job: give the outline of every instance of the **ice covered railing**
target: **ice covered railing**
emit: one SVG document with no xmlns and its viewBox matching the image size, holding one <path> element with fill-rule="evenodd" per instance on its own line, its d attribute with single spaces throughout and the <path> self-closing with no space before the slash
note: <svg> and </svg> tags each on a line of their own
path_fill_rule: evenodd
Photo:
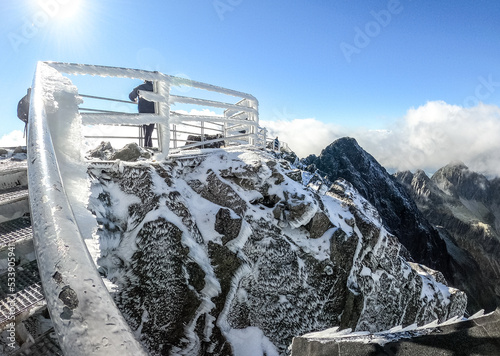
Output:
<svg viewBox="0 0 500 356">
<path fill-rule="evenodd" d="M 28 172 L 29 194 L 35 250 L 47 305 L 61 347 L 65 355 L 71 356 L 86 355 L 114 355 L 127 356 L 146 355 L 142 347 L 135 339 L 129 327 L 114 303 L 99 274 L 82 235 L 90 234 L 80 222 L 85 216 L 82 196 L 77 195 L 86 189 L 79 189 L 86 181 L 86 168 L 79 165 L 78 153 L 80 148 L 75 131 L 79 130 L 78 96 L 75 88 L 68 79 L 63 77 L 45 63 L 39 62 L 32 85 L 28 132 Z M 61 175 L 60 169 L 67 173 Z M 79 200 L 80 205 L 72 203 Z"/>
<path fill-rule="evenodd" d="M 115 113 L 113 112 L 84 109 L 80 111 L 83 125 L 131 125 L 156 124 L 159 150 L 158 159 L 166 157 L 171 153 L 175 153 L 188 149 L 210 147 L 216 144 L 225 146 L 247 144 L 260 147 L 264 147 L 266 140 L 266 130 L 259 127 L 258 102 L 256 98 L 249 94 L 187 79 L 150 71 L 101 66 L 51 62 L 45 63 L 60 72 L 72 75 L 90 75 L 95 76 L 149 80 L 153 82 L 154 92 L 140 91 L 139 95 L 144 99 L 155 102 L 155 114 Z M 189 93 L 186 87 L 195 89 L 202 93 L 211 92 L 230 98 L 236 98 L 234 103 L 206 99 L 193 96 L 172 95 L 172 89 L 181 87 Z M 177 111 L 171 108 L 177 104 L 183 104 L 197 107 L 196 113 L 209 111 L 210 115 L 189 114 L 182 110 Z M 223 114 L 214 114 L 213 109 L 223 109 Z M 85 93 L 85 97 L 92 97 L 91 93 Z"/>
</svg>

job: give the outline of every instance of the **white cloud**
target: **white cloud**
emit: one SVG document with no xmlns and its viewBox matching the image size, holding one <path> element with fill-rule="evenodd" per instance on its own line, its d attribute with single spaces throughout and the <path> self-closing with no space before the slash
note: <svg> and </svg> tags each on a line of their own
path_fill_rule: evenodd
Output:
<svg viewBox="0 0 500 356">
<path fill-rule="evenodd" d="M 466 108 L 447 104 L 441 101 L 428 103 L 416 109 L 410 109 L 398 125 L 385 134 L 373 133 L 363 132 L 359 138 L 359 143 L 386 167 L 399 170 L 407 169 L 412 170 L 419 168 L 432 172 L 452 161 L 459 160 L 464 162 L 473 170 L 489 175 L 500 175 L 500 108 L 496 106 L 480 104 L 474 107 Z"/>
<path fill-rule="evenodd" d="M 339 137 L 348 136 L 356 138 L 359 144 L 389 170 L 415 170 L 419 168 L 432 172 L 454 160 L 461 160 L 474 170 L 489 175 L 500 175 L 500 110 L 498 106 L 480 104 L 474 107 L 468 108 L 448 104 L 441 101 L 434 101 L 417 108 L 410 109 L 404 117 L 396 123 L 382 130 L 346 129 L 312 119 L 267 122 L 263 121 L 262 125 L 268 127 L 273 134 L 281 137 L 302 158 L 312 153 L 319 154 L 322 149 Z"/>
<path fill-rule="evenodd" d="M 15 130 L 5 135 L 0 138 L 0 147 L 11 147 L 26 146 L 26 138 L 23 138 L 23 131 L 17 130 Z"/>
<path fill-rule="evenodd" d="M 341 128 L 331 124 L 327 124 L 312 118 L 306 119 L 283 120 L 273 121 L 268 121 L 260 120 L 260 126 L 267 127 L 269 137 L 273 138 L 278 136 L 280 141 L 286 142 L 289 146 L 299 157 L 303 158 L 311 154 L 318 154 L 335 139 L 344 136 L 343 132 Z"/>
</svg>

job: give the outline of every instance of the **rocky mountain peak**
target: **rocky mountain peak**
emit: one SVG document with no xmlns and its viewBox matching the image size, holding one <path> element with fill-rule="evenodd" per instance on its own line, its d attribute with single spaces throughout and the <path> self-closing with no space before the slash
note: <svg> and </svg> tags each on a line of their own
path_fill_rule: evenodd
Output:
<svg viewBox="0 0 500 356">
<path fill-rule="evenodd" d="M 342 138 L 335 141 L 323 150 L 318 157 L 309 157 L 302 163 L 320 171 L 322 176 L 326 175 L 331 182 L 343 178 L 352 184 L 359 193 L 373 205 L 379 213 L 383 223 L 387 230 L 396 236 L 408 250 L 415 261 L 425 264 L 442 272 L 448 279 L 452 275 L 446 253 L 446 247 L 438 233 L 426 220 L 418 209 L 414 201 L 406 189 L 377 162 L 375 158 L 368 153 L 352 138 Z M 406 179 L 413 180 L 414 175 L 408 172 Z"/>
<path fill-rule="evenodd" d="M 472 171 L 462 162 L 453 162 L 438 170 L 430 179 L 424 174 L 406 172 L 399 172 L 394 175 L 406 188 L 417 204 L 418 208 L 430 223 L 437 227 L 447 246 L 447 251 L 450 255 L 455 276 L 453 280 L 456 286 L 467 291 L 469 297 L 469 310 L 474 311 L 481 309 L 492 310 L 498 305 L 500 293 L 499 283 L 500 279 L 500 210 L 500 178 L 489 181 L 481 174 Z"/>
<path fill-rule="evenodd" d="M 462 162 L 453 162 L 438 170 L 431 178 L 439 187 L 444 192 L 455 197 L 461 197 L 470 200 L 475 200 L 483 202 L 487 202 L 489 199 L 489 195 L 490 183 L 484 175 L 472 171 Z"/>
<path fill-rule="evenodd" d="M 433 204 L 441 202 L 437 187 L 436 188 L 435 184 L 427 174 L 422 170 L 418 170 L 413 173 L 409 171 L 398 172 L 393 175 L 402 185 L 408 187 L 412 187 L 408 191 L 411 197 L 416 201 L 422 204 Z"/>
</svg>

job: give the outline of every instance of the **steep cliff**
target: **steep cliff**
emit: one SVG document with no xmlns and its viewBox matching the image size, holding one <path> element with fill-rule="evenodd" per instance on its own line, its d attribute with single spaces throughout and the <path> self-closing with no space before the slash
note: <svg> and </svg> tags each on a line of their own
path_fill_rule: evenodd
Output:
<svg viewBox="0 0 500 356">
<path fill-rule="evenodd" d="M 500 302 L 500 186 L 498 178 L 490 181 L 482 175 L 471 171 L 461 162 L 454 162 L 440 169 L 430 179 L 423 171 L 397 173 L 396 177 L 408 190 L 415 200 L 419 208 L 427 219 L 438 228 L 450 247 L 449 251 L 453 259 L 468 276 L 457 280 L 456 286 L 468 292 L 470 305 L 492 311 Z"/>
<path fill-rule="evenodd" d="M 238 355 L 243 353 L 255 355 L 285 355 L 294 336 L 335 326 L 356 330 L 379 331 L 401 324 L 426 323 L 435 319 L 444 320 L 464 312 L 467 298 L 464 293 L 446 286 L 442 275 L 423 266 L 408 263 L 402 255 L 403 248 L 395 237 L 387 231 L 375 207 L 362 197 L 350 183 L 342 179 L 329 186 L 317 176 L 307 187 L 302 184 L 303 173 L 268 151 L 246 150 L 242 151 L 217 151 L 204 155 L 176 158 L 163 163 L 96 163 L 89 171 L 93 183 L 90 207 L 99 221 L 100 270 L 115 286 L 115 299 L 138 338 L 153 355 Z"/>
</svg>

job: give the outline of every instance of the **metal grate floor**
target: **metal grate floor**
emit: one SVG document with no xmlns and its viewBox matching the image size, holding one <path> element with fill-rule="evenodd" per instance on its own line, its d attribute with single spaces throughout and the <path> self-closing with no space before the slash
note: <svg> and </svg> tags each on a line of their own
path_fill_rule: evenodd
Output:
<svg viewBox="0 0 500 356">
<path fill-rule="evenodd" d="M 4 249 L 10 244 L 14 244 L 23 240 L 32 238 L 32 232 L 30 219 L 23 217 L 0 224 L 0 250 Z"/>
<path fill-rule="evenodd" d="M 53 329 L 51 329 L 36 339 L 34 344 L 28 348 L 24 350 L 18 350 L 8 355 L 10 356 L 64 356 L 64 355 L 59 346 L 58 341 Z"/>
<path fill-rule="evenodd" d="M 9 288 L 9 273 L 0 276 L 0 325 L 2 325 L 16 316 L 30 309 L 44 300 L 40 278 L 38 272 L 37 262 L 33 261 L 22 266 L 16 267 L 14 278 L 14 287 Z"/>
<path fill-rule="evenodd" d="M 27 198 L 28 196 L 28 187 L 26 186 L 18 186 L 20 187 L 16 187 L 7 189 L 0 191 L 0 205 L 7 204 L 11 202 Z"/>
</svg>

